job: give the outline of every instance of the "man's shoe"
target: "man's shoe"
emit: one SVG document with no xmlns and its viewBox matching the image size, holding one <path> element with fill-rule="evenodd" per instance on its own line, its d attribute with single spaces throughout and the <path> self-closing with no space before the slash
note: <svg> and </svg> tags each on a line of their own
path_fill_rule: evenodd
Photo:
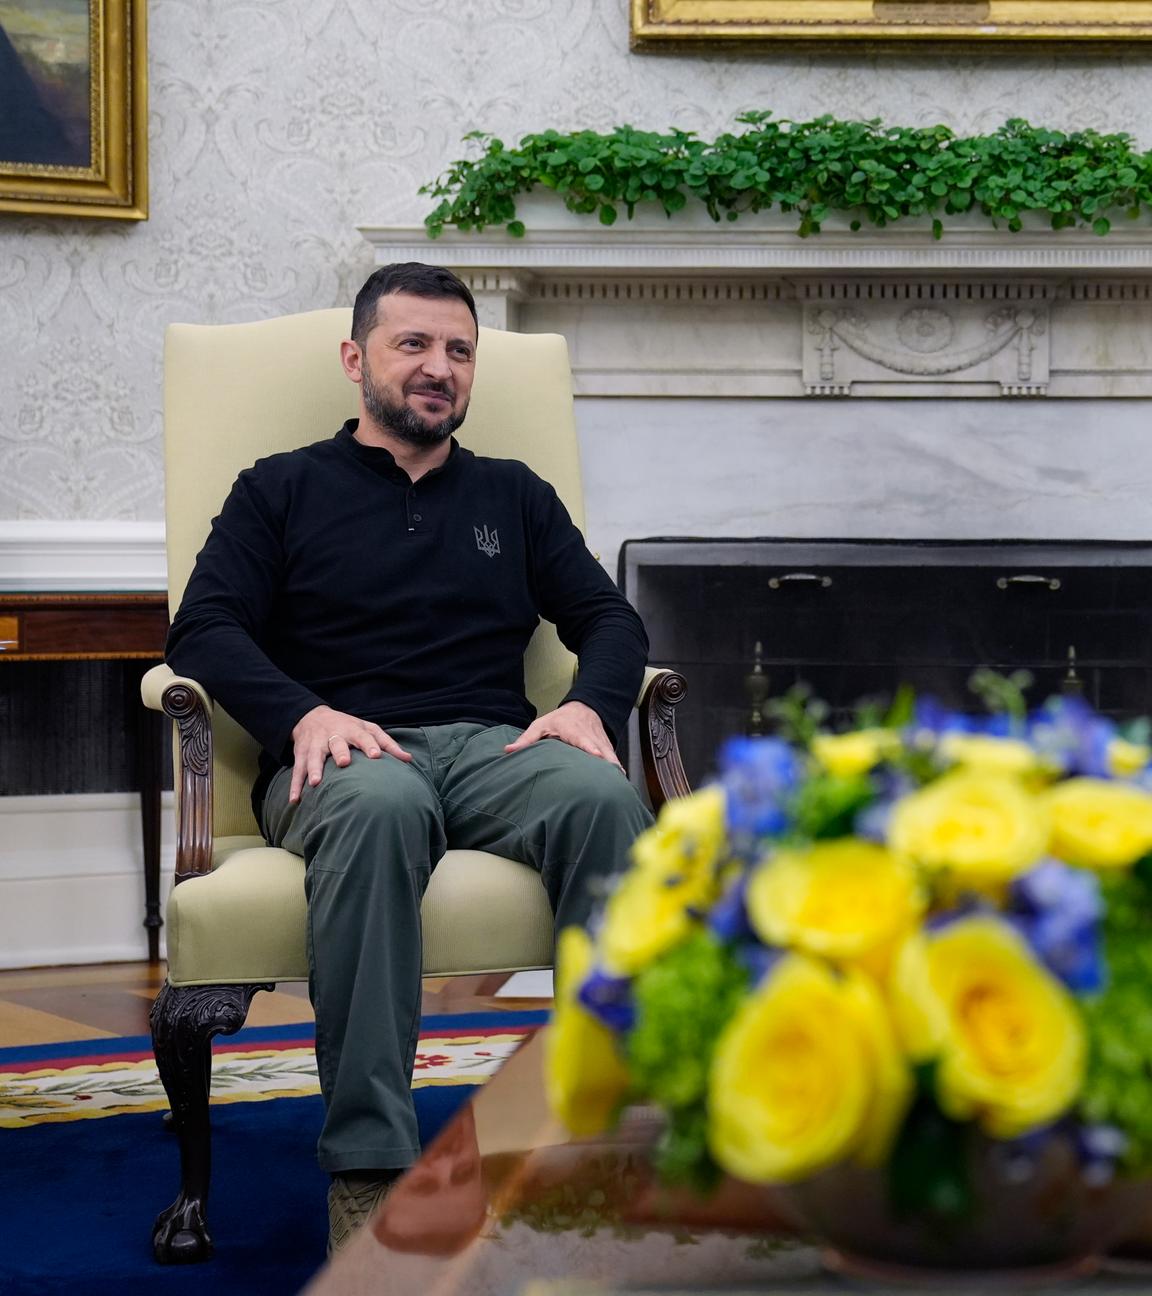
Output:
<svg viewBox="0 0 1152 1296">
<path fill-rule="evenodd" d="M 354 1233 L 366 1222 L 379 1203 L 384 1200 L 403 1172 L 399 1170 L 389 1171 L 354 1172 L 333 1175 L 328 1194 L 329 1233 L 327 1250 L 330 1257 L 345 1247 Z"/>
</svg>

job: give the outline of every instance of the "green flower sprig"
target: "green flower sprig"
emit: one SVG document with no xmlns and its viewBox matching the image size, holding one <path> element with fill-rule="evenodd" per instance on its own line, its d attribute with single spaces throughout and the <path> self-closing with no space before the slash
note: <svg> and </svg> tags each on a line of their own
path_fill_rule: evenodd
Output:
<svg viewBox="0 0 1152 1296">
<path fill-rule="evenodd" d="M 513 237 L 526 233 L 516 209 L 516 197 L 538 186 L 554 190 L 573 213 L 595 214 L 604 226 L 616 223 L 621 206 L 630 220 L 639 205 L 659 206 L 669 217 L 697 199 L 717 222 L 772 208 L 797 213 L 800 237 L 819 233 L 829 211 L 848 213 L 855 231 L 865 223 L 880 227 L 908 217 L 932 215 L 934 238 L 943 235 L 942 216 L 977 210 L 995 224 L 1019 232 L 1027 212 L 1045 216 L 1054 230 L 1088 225 L 1099 235 L 1108 234 L 1117 211 L 1135 219 L 1152 205 L 1152 152 L 1137 152 L 1129 134 L 1049 130 L 1016 117 L 988 135 L 961 137 L 945 126 L 910 127 L 886 125 L 879 119 L 843 122 L 827 114 L 806 122 L 773 119 L 770 111 L 749 111 L 735 119 L 746 129 L 707 141 L 688 131 L 651 132 L 624 125 L 607 132 L 550 130 L 524 136 L 514 148 L 482 131 L 463 137 L 482 145 L 479 157 L 460 159 L 419 191 L 441 200 L 424 221 L 432 239 L 450 225 L 466 232 L 502 224 Z"/>
<path fill-rule="evenodd" d="M 1147 1174 L 1152 1167 L 1152 1106 L 1147 1099 L 1152 1081 L 1152 1004 L 1149 1000 L 1149 987 L 1152 983 L 1152 945 L 1147 938 L 1149 909 L 1152 905 L 1152 859 L 1139 862 L 1132 874 L 1103 877 L 1102 889 L 1106 904 L 1102 928 L 1109 977 L 1102 993 L 1085 999 L 1083 1009 L 1089 1041 L 1089 1061 L 1080 1108 L 1087 1120 L 1121 1127 L 1129 1140 L 1122 1162 L 1130 1173 Z"/>
<path fill-rule="evenodd" d="M 1016 729 L 1023 729 L 1028 713 L 1027 692 L 1034 682 L 1034 677 L 1028 670 L 1022 669 L 1006 675 L 986 667 L 980 667 L 971 674 L 968 683 L 969 690 L 982 700 L 989 712 L 994 715 L 1006 715 Z"/>
<path fill-rule="evenodd" d="M 766 700 L 763 710 L 764 714 L 773 724 L 776 735 L 788 742 L 804 747 L 808 747 L 830 717 L 831 709 L 828 703 L 815 695 L 810 685 L 801 681 L 793 685 L 784 694 Z"/>
<path fill-rule="evenodd" d="M 668 1125 L 656 1155 L 658 1168 L 668 1182 L 691 1184 L 704 1191 L 713 1187 L 720 1174 L 708 1151 L 706 1098 L 709 1064 L 717 1038 L 747 993 L 749 974 L 727 946 L 702 930 L 641 973 L 635 984 L 637 1022 L 628 1039 L 628 1064 L 638 1093 L 647 1095 L 668 1109 Z"/>
</svg>

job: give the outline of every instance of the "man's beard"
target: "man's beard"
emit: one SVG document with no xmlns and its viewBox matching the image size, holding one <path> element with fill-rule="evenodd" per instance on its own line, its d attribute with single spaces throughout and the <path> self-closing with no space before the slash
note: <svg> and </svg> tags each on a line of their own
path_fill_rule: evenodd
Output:
<svg viewBox="0 0 1152 1296">
<path fill-rule="evenodd" d="M 365 411 L 374 422 L 402 441 L 422 447 L 434 446 L 443 442 L 463 423 L 467 410 L 467 403 L 459 413 L 454 411 L 437 423 L 429 424 L 406 403 L 393 401 L 384 390 L 375 385 L 366 364 L 361 364 L 361 391 Z M 423 386 L 426 390 L 443 392 L 451 401 L 454 394 L 447 383 L 426 382 Z"/>
</svg>

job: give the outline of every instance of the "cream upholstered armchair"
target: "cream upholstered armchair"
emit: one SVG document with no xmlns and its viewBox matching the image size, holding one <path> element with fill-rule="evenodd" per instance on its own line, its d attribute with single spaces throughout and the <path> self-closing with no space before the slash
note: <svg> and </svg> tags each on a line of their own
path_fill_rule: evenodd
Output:
<svg viewBox="0 0 1152 1296">
<path fill-rule="evenodd" d="M 254 994 L 281 981 L 308 980 L 303 859 L 265 844 L 252 815 L 248 796 L 256 773 L 257 744 L 192 681 L 159 665 L 142 682 L 143 701 L 175 721 L 177 769 L 177 882 L 166 909 L 168 977 L 151 1011 L 153 1045 L 180 1144 L 181 1186 L 178 1198 L 157 1218 L 152 1239 L 157 1260 L 188 1263 L 207 1259 L 213 1251 L 205 1214 L 210 1175 L 209 1087 L 211 1038 L 241 1028 Z M 323 438 L 356 413 L 356 390 L 340 369 L 337 344 L 350 333 L 351 311 L 326 310 L 247 325 L 170 327 L 165 362 L 168 595 L 174 613 L 209 527 L 239 471 L 261 457 Z M 482 329 L 473 399 L 461 440 L 477 453 L 522 460 L 553 484 L 579 526 L 583 513 L 569 366 L 564 338 L 551 335 L 520 335 Z M 543 886 L 534 869 L 484 852 L 450 850 L 433 871 L 422 909 L 425 973 L 440 975 L 549 966 L 552 954 L 552 916 Z M 684 680 L 674 672 L 648 670 L 640 698 L 643 768 L 652 805 L 688 790 L 675 739 L 674 706 L 683 693 Z M 549 624 L 541 623 L 524 660 L 528 696 L 541 712 L 554 707 L 570 685 L 574 663 Z"/>
</svg>

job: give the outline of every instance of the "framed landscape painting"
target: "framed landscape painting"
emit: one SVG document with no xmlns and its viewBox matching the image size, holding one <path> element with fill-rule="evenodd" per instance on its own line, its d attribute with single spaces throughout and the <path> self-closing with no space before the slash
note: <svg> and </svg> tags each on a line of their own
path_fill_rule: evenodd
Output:
<svg viewBox="0 0 1152 1296">
<path fill-rule="evenodd" d="M 1145 0 L 631 0 L 631 36 L 634 49 L 669 48 L 676 42 L 687 45 L 719 41 L 770 42 L 854 41 L 911 42 L 974 42 L 1007 49 L 1029 41 L 1077 41 L 1119 43 L 1152 39 L 1152 5 Z"/>
<path fill-rule="evenodd" d="M 147 107 L 146 0 L 0 0 L 0 211 L 139 220 L 147 217 Z"/>
</svg>

